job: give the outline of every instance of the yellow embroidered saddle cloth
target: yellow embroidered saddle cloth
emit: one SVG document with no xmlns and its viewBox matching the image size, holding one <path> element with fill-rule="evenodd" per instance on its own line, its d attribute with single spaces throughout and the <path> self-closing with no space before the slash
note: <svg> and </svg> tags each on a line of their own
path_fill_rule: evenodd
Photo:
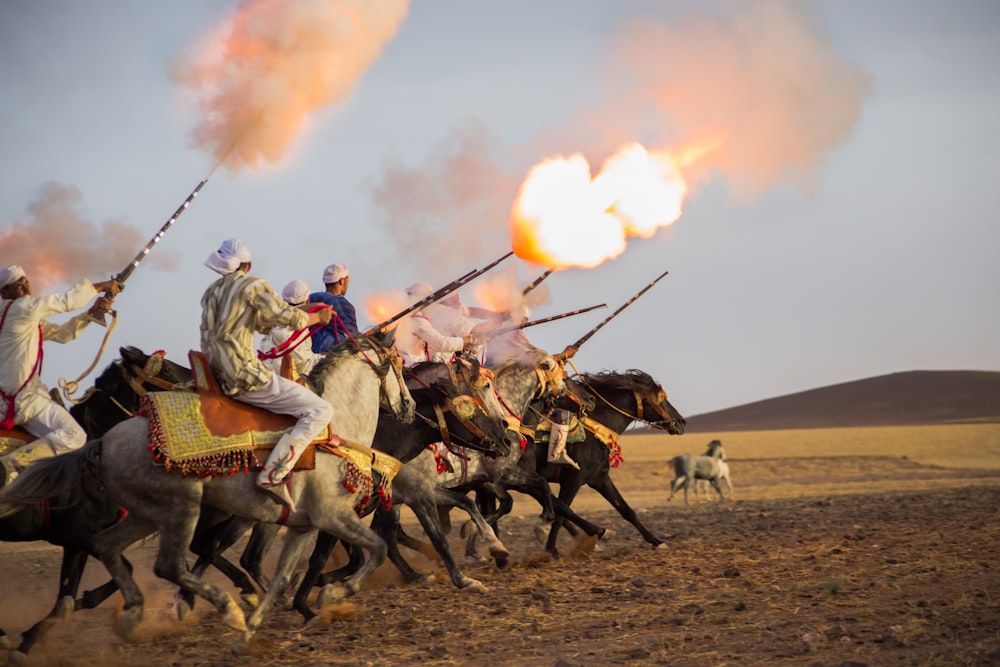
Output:
<svg viewBox="0 0 1000 667">
<path fill-rule="evenodd" d="M 37 439 L 26 431 L 16 427 L 10 430 L 0 428 L 0 456 L 7 454 Z"/>
<path fill-rule="evenodd" d="M 167 471 L 179 469 L 185 473 L 206 476 L 227 475 L 259 468 L 281 436 L 290 431 L 297 421 L 294 417 L 277 414 L 235 401 L 222 393 L 203 354 L 192 350 L 189 355 L 195 388 L 194 392 L 169 391 L 148 393 L 143 400 L 143 410 L 149 421 L 150 450 Z M 311 445 L 339 440 L 327 426 L 301 456 L 294 469 L 313 469 L 315 465 L 315 450 Z"/>
</svg>

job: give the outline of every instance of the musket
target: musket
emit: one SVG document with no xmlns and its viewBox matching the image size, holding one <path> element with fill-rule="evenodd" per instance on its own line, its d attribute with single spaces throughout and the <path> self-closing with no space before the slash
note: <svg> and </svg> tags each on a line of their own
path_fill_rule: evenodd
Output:
<svg viewBox="0 0 1000 667">
<path fill-rule="evenodd" d="M 510 251 L 481 269 L 474 269 L 459 278 L 454 280 L 385 321 L 371 328 L 374 330 L 379 331 L 411 313 L 437 301 L 495 267 L 514 253 Z"/>
<path fill-rule="evenodd" d="M 207 182 L 207 178 L 202 180 L 159 230 L 146 244 L 129 263 L 123 270 L 113 277 L 116 282 L 123 283 L 128 279 L 140 263 L 144 259 L 196 197 Z M 89 319 L 101 325 L 106 326 L 103 314 L 87 312 Z"/>
<path fill-rule="evenodd" d="M 561 319 L 585 313 L 600 308 L 604 308 L 607 304 L 602 303 L 588 307 L 527 322 L 498 329 L 487 334 L 487 339 L 491 339 L 497 336 L 512 332 L 518 330 Z"/>
<path fill-rule="evenodd" d="M 521 291 L 523 297 L 536 288 L 550 275 L 556 270 L 554 269 L 548 269 Z"/>
<path fill-rule="evenodd" d="M 661 279 L 667 275 L 669 271 L 665 271 L 632 297 L 586 334 L 569 347 L 578 348 L 590 339 L 593 335 L 651 288 Z"/>
</svg>

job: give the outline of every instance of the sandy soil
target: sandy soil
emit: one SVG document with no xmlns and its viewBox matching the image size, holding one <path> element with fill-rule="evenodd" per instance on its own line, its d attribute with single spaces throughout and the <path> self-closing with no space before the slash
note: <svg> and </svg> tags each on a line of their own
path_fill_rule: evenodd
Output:
<svg viewBox="0 0 1000 667">
<path fill-rule="evenodd" d="M 266 621 L 251 656 L 233 656 L 228 649 L 238 635 L 222 625 L 217 614 L 202 604 L 183 625 L 170 618 L 171 588 L 150 574 L 151 545 L 131 552 L 148 600 L 140 641 L 125 643 L 111 629 L 119 597 L 58 623 L 29 659 L 35 665 L 142 665 L 146 667 L 201 665 L 517 665 L 521 667 L 590 665 L 1000 665 L 1000 569 L 995 558 L 1000 541 L 1000 471 L 966 471 L 925 466 L 901 457 L 731 460 L 737 500 L 666 503 L 666 479 L 650 464 L 624 464 L 613 476 L 648 526 L 669 541 L 670 549 L 654 550 L 595 493 L 585 490 L 574 507 L 615 531 L 612 540 L 602 543 L 561 541 L 565 557 L 555 562 L 543 555 L 533 537 L 535 507 L 520 500 L 500 535 L 513 554 L 513 565 L 501 571 L 491 564 L 465 564 L 465 571 L 491 588 L 487 595 L 457 591 L 443 575 L 431 584 L 402 585 L 391 566 L 382 567 L 369 587 L 349 601 L 323 611 L 323 622 L 303 628 L 297 613 L 278 609 Z M 13 638 L 52 607 L 60 554 L 43 544 L 0 545 L 0 624 Z M 101 584 L 107 575 L 95 563 L 88 567 L 85 585 Z M 436 571 L 436 563 L 408 550 L 421 570 Z"/>
</svg>

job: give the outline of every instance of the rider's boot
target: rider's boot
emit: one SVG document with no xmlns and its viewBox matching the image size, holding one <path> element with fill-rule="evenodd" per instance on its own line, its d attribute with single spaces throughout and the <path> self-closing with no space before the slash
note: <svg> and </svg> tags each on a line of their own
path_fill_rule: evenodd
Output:
<svg viewBox="0 0 1000 667">
<path fill-rule="evenodd" d="M 284 434 L 275 446 L 263 468 L 256 479 L 257 486 L 277 502 L 288 507 L 291 512 L 296 512 L 296 507 L 290 491 L 290 474 L 296 462 L 304 449 L 303 445 L 297 442 L 287 434 Z"/>
<path fill-rule="evenodd" d="M 579 465 L 570 457 L 566 451 L 566 445 L 569 428 L 569 423 L 571 415 L 569 411 L 561 409 L 555 409 L 552 414 L 552 427 L 550 433 L 549 448 L 547 460 L 551 463 L 564 464 L 575 468 L 579 471 Z"/>
</svg>

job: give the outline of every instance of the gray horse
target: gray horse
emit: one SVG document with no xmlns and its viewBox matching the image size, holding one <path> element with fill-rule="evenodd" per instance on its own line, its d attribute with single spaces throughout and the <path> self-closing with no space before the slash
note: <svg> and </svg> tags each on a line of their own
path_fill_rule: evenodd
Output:
<svg viewBox="0 0 1000 667">
<path fill-rule="evenodd" d="M 668 463 L 668 470 L 672 469 L 675 475 L 670 485 L 670 494 L 668 501 L 672 499 L 676 491 L 683 485 L 685 504 L 689 504 L 688 497 L 688 492 L 693 480 L 703 479 L 709 482 L 722 500 L 723 496 L 719 482 L 721 474 L 719 463 L 726 460 L 724 449 L 720 440 L 715 440 L 710 442 L 704 455 L 698 456 L 687 453 L 673 457 Z"/>
<path fill-rule="evenodd" d="M 364 484 L 345 484 L 350 471 L 341 457 L 317 453 L 314 470 L 294 473 L 290 488 L 298 510 L 285 518 L 288 530 L 276 570 L 264 599 L 247 618 L 228 593 L 190 573 L 185 558 L 203 502 L 233 514 L 262 522 L 278 522 L 288 512 L 256 489 L 252 475 L 240 474 L 217 477 L 184 476 L 179 469 L 168 473 L 154 461 L 148 447 L 149 423 L 145 417 L 134 417 L 111 429 L 105 436 L 84 446 L 110 496 L 129 512 L 122 521 L 95 536 L 96 551 L 121 590 L 126 605 L 117 620 L 117 631 L 127 639 L 143 617 L 143 596 L 121 556 L 125 548 L 159 530 L 159 544 L 154 573 L 210 601 L 223 616 L 224 624 L 244 632 L 233 650 L 244 653 L 275 599 L 284 591 L 305 547 L 318 529 L 364 548 L 370 557 L 355 574 L 339 584 L 336 598 L 354 594 L 386 557 L 386 545 L 354 512 L 367 493 Z M 334 407 L 336 433 L 343 439 L 364 445 L 371 445 L 381 403 L 402 421 L 413 421 L 414 403 L 401 378 L 401 363 L 388 340 L 360 336 L 357 343 L 346 342 L 330 350 L 308 377 L 310 386 Z M 30 501 L 30 496 L 48 497 L 59 484 L 72 483 L 73 471 L 37 466 L 35 471 L 27 470 L 0 498 L 15 502 Z"/>
</svg>

